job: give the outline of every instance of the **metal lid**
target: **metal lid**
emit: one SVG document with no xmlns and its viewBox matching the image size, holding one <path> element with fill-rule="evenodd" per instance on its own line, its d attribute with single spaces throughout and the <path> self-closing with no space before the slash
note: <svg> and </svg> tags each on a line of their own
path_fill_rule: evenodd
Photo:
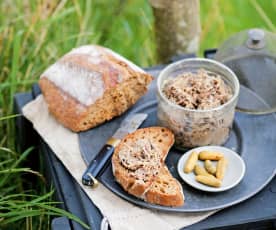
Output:
<svg viewBox="0 0 276 230">
<path fill-rule="evenodd" d="M 237 110 L 242 112 L 259 115 L 276 112 L 276 34 L 260 29 L 250 29 L 237 33 L 224 42 L 218 49 L 218 51 L 215 56 L 215 60 L 222 62 L 233 70 L 237 76 L 243 89 L 238 97 L 240 97 Z M 248 98 L 254 98 L 257 96 L 264 102 L 262 106 L 256 107 L 256 103 L 248 104 Z"/>
<path fill-rule="evenodd" d="M 261 49 L 265 47 L 265 32 L 263 30 L 259 29 L 250 29 L 248 32 L 248 39 L 246 43 L 247 48 L 252 49 Z"/>
</svg>

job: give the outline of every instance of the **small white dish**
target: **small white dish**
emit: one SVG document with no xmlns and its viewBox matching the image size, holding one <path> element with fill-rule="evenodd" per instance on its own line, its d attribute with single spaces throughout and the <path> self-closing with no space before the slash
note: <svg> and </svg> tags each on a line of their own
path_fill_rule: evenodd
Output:
<svg viewBox="0 0 276 230">
<path fill-rule="evenodd" d="M 218 146 L 205 146 L 192 149 L 183 154 L 183 156 L 179 159 L 177 167 L 180 176 L 186 183 L 195 188 L 201 190 L 211 192 L 221 192 L 232 188 L 240 182 L 244 176 L 245 172 L 245 164 L 242 158 L 235 152 L 230 149 L 224 147 Z M 228 164 L 224 178 L 222 181 L 222 186 L 217 188 L 208 186 L 200 183 L 195 180 L 195 176 L 194 172 L 188 173 L 188 174 L 183 171 L 185 163 L 188 158 L 193 151 L 200 152 L 204 150 L 209 151 L 213 151 L 222 153 L 228 160 Z M 198 159 L 198 164 L 204 167 L 204 162 Z"/>
</svg>

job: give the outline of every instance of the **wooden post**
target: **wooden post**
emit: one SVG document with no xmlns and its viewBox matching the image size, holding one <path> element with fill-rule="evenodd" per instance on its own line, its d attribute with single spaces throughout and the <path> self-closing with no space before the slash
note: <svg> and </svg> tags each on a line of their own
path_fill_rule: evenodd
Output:
<svg viewBox="0 0 276 230">
<path fill-rule="evenodd" d="M 149 0 L 150 3 L 153 9 L 153 13 L 155 18 L 155 32 L 157 47 L 157 51 L 158 61 L 162 63 L 167 62 L 172 56 L 184 53 L 193 53 L 198 51 L 200 35 L 200 14 L 199 9 L 200 5 L 199 0 Z"/>
</svg>

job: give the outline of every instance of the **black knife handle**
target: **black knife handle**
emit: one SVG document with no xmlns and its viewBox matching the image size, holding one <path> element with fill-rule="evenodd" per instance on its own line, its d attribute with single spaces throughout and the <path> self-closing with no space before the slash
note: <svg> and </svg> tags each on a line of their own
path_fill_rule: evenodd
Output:
<svg viewBox="0 0 276 230">
<path fill-rule="evenodd" d="M 82 183 L 85 185 L 93 186 L 96 185 L 97 181 L 96 179 L 95 179 L 103 168 L 105 168 L 108 162 L 111 157 L 114 150 L 114 148 L 112 145 L 106 144 L 105 144 L 98 154 L 95 157 L 90 163 L 83 175 L 82 178 Z"/>
</svg>

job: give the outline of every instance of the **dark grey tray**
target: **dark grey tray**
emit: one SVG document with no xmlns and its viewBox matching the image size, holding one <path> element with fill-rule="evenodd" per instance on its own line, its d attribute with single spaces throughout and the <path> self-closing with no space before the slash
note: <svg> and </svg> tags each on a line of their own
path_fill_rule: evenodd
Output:
<svg viewBox="0 0 276 230">
<path fill-rule="evenodd" d="M 232 189 L 221 193 L 210 193 L 197 190 L 184 183 L 180 178 L 177 172 L 177 163 L 179 158 L 184 152 L 172 148 L 167 156 L 166 163 L 173 176 L 181 182 L 185 196 L 185 204 L 181 207 L 166 207 L 147 203 L 125 192 L 114 179 L 110 164 L 98 178 L 106 187 L 119 196 L 135 204 L 148 208 L 165 211 L 180 212 L 193 212 L 208 211 L 218 209 L 225 208 L 244 201 L 258 192 L 275 176 L 276 158 L 276 119 L 274 114 L 262 116 L 253 116 L 240 113 L 236 113 L 234 125 L 230 137 L 225 146 L 238 152 L 244 160 L 246 165 L 246 172 L 244 177 L 240 184 Z M 149 114 L 148 118 L 141 127 L 156 126 L 156 111 L 155 88 L 155 83 L 154 81 L 147 95 L 142 98 L 134 107 L 125 114 L 96 128 L 90 130 L 79 134 L 79 142 L 82 155 L 87 164 L 101 148 L 105 142 L 115 131 L 119 126 L 122 120 L 130 113 L 141 112 L 145 112 Z M 263 100 L 241 87 L 241 100 L 248 100 L 248 103 L 255 103 L 264 104 Z"/>
<path fill-rule="evenodd" d="M 234 230 L 246 229 L 276 229 L 276 208 L 275 204 L 276 196 L 276 176 L 270 183 L 260 192 L 253 197 L 245 201 L 216 213 L 204 220 L 185 228 L 190 230 L 207 229 L 229 229 Z M 45 158 L 45 172 L 50 186 L 51 182 L 55 188 L 56 198 L 63 209 L 65 209 L 77 216 L 90 226 L 93 229 L 100 229 L 100 225 L 102 217 L 99 211 L 75 181 L 63 165 L 56 157 L 47 144 L 40 140 L 39 149 Z M 22 115 L 15 119 L 18 132 L 17 143 L 20 148 L 19 152 L 22 152 L 31 145 L 38 145 L 38 137 L 32 127 L 31 123 L 26 120 Z M 58 220 L 52 222 L 51 226 L 53 230 L 74 229 L 85 229 L 73 221 L 62 218 L 58 218 Z M 31 93 L 19 93 L 14 96 L 15 113 L 22 113 L 22 107 L 33 99 Z M 30 159 L 30 162 L 37 162 L 36 159 L 37 154 L 33 154 Z M 33 88 L 38 88 L 36 84 Z"/>
</svg>

